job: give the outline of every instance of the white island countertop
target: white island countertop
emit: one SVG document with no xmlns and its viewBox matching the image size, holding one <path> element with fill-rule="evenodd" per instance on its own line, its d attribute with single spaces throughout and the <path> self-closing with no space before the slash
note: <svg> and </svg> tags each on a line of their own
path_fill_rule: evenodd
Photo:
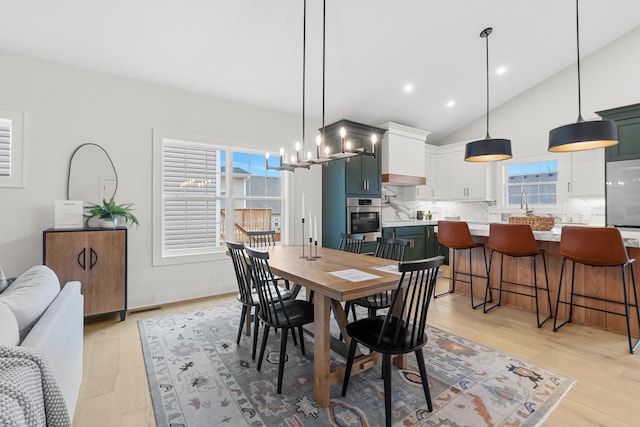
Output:
<svg viewBox="0 0 640 427">
<path fill-rule="evenodd" d="M 560 242 L 562 226 L 555 226 L 551 231 L 533 231 L 535 238 L 539 241 Z M 640 230 L 636 231 L 621 230 L 620 229 L 624 244 L 627 247 L 640 248 Z M 489 237 L 489 225 L 468 223 L 471 235 L 476 236 Z"/>
</svg>

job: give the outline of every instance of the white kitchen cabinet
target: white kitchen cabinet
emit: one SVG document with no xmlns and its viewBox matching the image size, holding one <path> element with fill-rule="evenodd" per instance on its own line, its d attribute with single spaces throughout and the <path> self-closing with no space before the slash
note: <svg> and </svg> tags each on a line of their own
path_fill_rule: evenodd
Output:
<svg viewBox="0 0 640 427">
<path fill-rule="evenodd" d="M 595 149 L 586 151 L 572 152 L 571 155 L 569 180 L 567 184 L 567 195 L 570 197 L 604 197 L 605 189 L 605 172 L 604 149 Z"/>
<path fill-rule="evenodd" d="M 382 154 L 381 159 L 382 182 L 388 184 L 413 186 L 420 185 L 424 185 L 426 180 L 425 171 L 424 154 L 425 141 L 430 132 L 391 122 L 380 125 L 380 128 L 388 130 L 384 134 L 380 150 Z"/>
<path fill-rule="evenodd" d="M 488 196 L 487 186 L 486 164 L 482 162 L 464 162 L 464 149 L 440 154 L 438 157 L 438 200 L 487 200 L 491 197 Z"/>
<path fill-rule="evenodd" d="M 420 185 L 416 186 L 416 194 L 415 196 L 416 200 L 438 200 L 438 160 L 437 147 L 426 145 L 425 148 L 424 160 L 425 168 L 424 175 L 426 179 L 426 185 Z"/>
</svg>

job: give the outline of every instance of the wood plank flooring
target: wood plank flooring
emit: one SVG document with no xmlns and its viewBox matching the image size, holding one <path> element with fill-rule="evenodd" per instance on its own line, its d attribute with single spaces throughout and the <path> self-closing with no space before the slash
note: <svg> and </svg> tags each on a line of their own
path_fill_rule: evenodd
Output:
<svg viewBox="0 0 640 427">
<path fill-rule="evenodd" d="M 429 322 L 433 325 L 576 379 L 577 383 L 552 413 L 544 425 L 561 427 L 578 426 L 635 426 L 639 424 L 637 410 L 640 393 L 640 354 L 630 355 L 626 336 L 581 325 L 568 324 L 554 334 L 548 321 L 540 330 L 536 326 L 534 313 L 511 307 L 499 307 L 484 315 L 481 309 L 471 310 L 469 296 L 452 294 L 436 299 L 430 307 Z M 235 301 L 235 294 L 166 305 L 157 309 L 129 314 L 124 322 L 117 321 L 116 316 L 92 320 L 85 324 L 84 345 L 84 374 L 73 426 L 155 426 L 153 412 L 141 350 L 137 320 Z M 439 292 L 446 290 L 447 283 L 442 281 Z"/>
</svg>

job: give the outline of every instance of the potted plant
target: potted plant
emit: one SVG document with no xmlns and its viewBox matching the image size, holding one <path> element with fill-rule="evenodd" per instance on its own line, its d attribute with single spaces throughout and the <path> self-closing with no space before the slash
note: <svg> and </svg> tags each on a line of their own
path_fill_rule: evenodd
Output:
<svg viewBox="0 0 640 427">
<path fill-rule="evenodd" d="M 125 224 L 129 221 L 134 224 L 139 225 L 137 218 L 130 211 L 132 204 L 125 204 L 117 205 L 112 197 L 108 202 L 104 198 L 102 204 L 96 204 L 90 203 L 85 209 L 87 210 L 84 224 L 87 228 L 91 219 L 95 217 L 99 217 L 102 227 L 107 228 L 116 228 L 118 217 L 124 218 Z"/>
</svg>

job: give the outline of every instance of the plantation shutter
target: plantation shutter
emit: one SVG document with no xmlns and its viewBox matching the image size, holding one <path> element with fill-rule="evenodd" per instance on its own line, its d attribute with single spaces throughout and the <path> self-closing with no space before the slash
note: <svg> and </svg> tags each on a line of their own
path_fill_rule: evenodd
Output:
<svg viewBox="0 0 640 427">
<path fill-rule="evenodd" d="M 219 219 L 219 202 L 217 198 L 218 164 L 218 150 L 207 147 L 197 147 L 165 142 L 163 149 L 163 246 L 164 252 L 179 253 L 194 253 L 218 246 L 217 230 Z"/>
<path fill-rule="evenodd" d="M 6 120 L 0 120 L 0 176 L 11 176 L 11 122 Z"/>
</svg>

